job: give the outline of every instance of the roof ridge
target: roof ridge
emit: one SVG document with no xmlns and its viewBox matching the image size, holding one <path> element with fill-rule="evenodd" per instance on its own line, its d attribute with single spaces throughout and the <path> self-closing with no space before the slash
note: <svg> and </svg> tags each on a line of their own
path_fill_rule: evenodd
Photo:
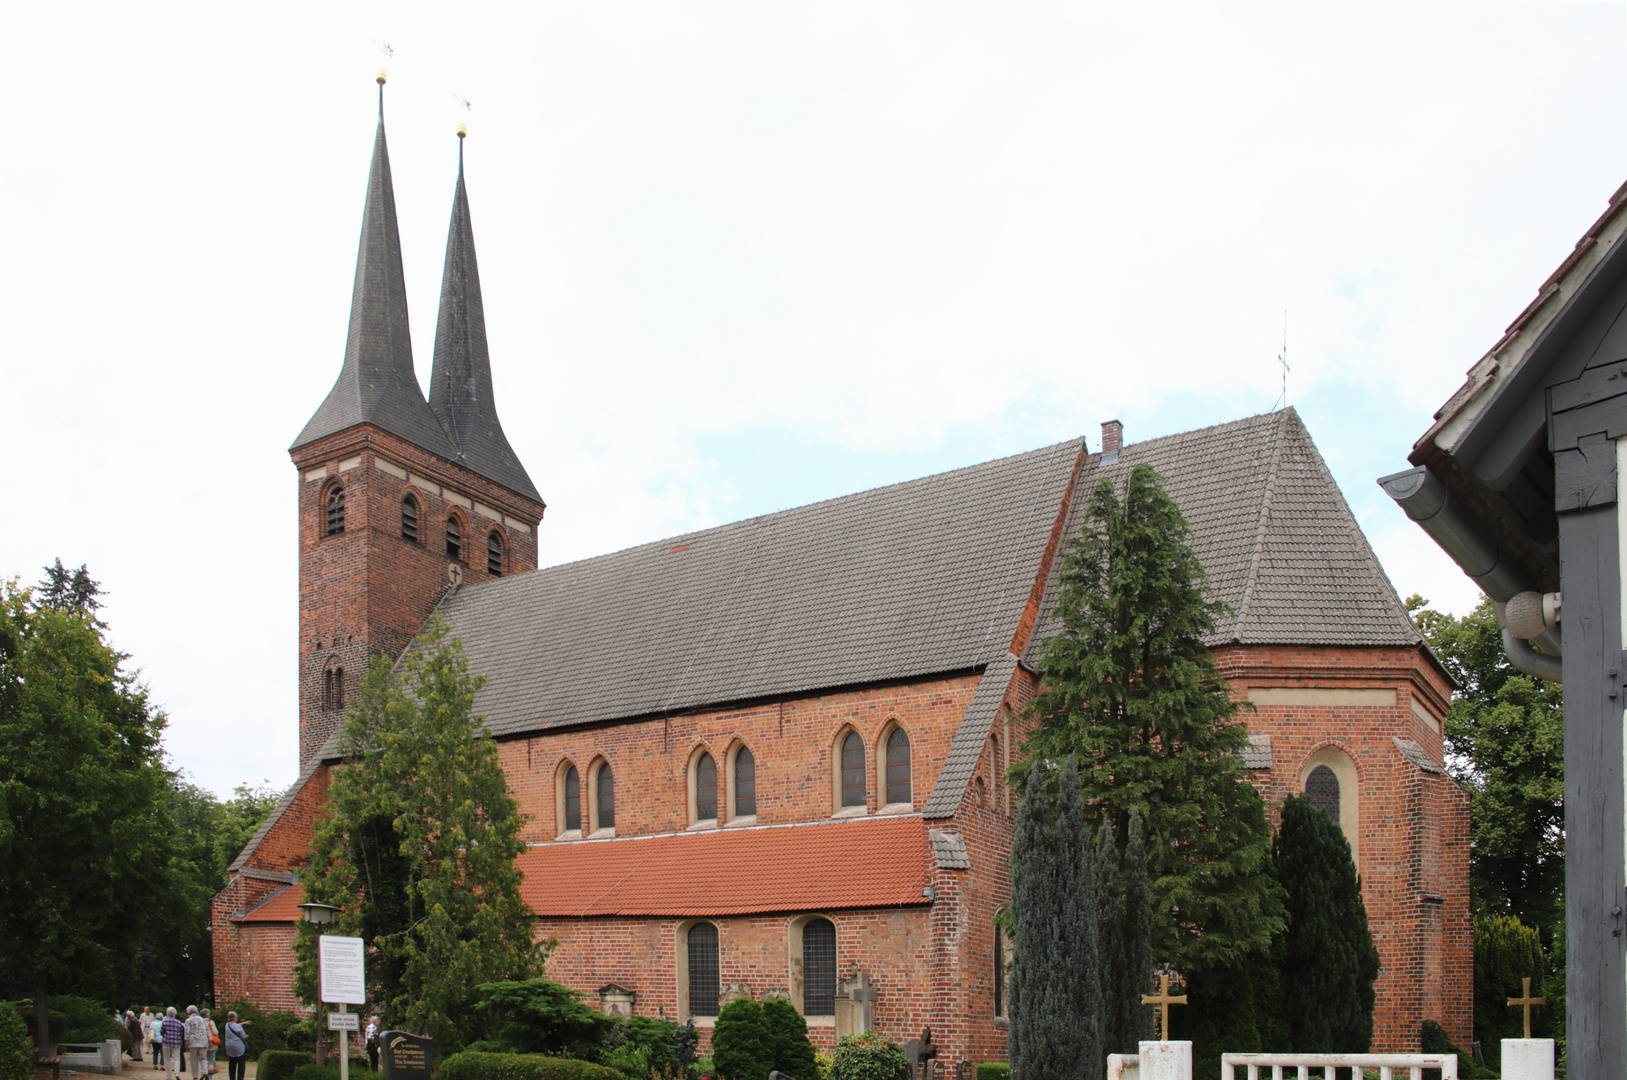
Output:
<svg viewBox="0 0 1627 1080">
<path fill-rule="evenodd" d="M 1278 412 L 1272 436 L 1271 457 L 1267 468 L 1256 526 L 1256 535 L 1248 569 L 1244 579 L 1244 589 L 1236 611 L 1233 626 L 1233 640 L 1241 640 L 1244 625 L 1254 595 L 1261 560 L 1271 519 L 1271 504 L 1275 488 L 1283 443 L 1283 427 L 1290 408 L 1286 407 Z"/>
</svg>

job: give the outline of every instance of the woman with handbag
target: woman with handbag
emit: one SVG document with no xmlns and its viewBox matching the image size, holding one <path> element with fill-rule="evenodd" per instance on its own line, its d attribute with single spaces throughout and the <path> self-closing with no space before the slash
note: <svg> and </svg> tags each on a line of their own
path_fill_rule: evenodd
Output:
<svg viewBox="0 0 1627 1080">
<path fill-rule="evenodd" d="M 245 1080 L 246 1058 L 249 1048 L 244 1024 L 239 1022 L 235 1012 L 228 1012 L 223 1034 L 223 1047 L 227 1058 L 228 1068 L 228 1080 Z"/>
<path fill-rule="evenodd" d="M 218 1027 L 210 1017 L 210 1009 L 202 1009 L 201 1014 L 207 1025 L 209 1040 L 206 1055 L 205 1075 L 213 1075 L 217 1073 L 216 1058 L 217 1051 L 222 1041 Z"/>
</svg>

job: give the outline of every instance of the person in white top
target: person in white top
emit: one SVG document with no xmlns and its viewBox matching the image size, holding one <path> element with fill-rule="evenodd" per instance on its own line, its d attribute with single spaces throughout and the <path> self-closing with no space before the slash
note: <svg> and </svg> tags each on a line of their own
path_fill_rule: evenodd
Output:
<svg viewBox="0 0 1627 1080">
<path fill-rule="evenodd" d="M 197 1006 L 188 1006 L 185 1024 L 185 1043 L 190 1071 L 193 1080 L 200 1080 L 206 1074 L 209 1045 L 209 1028 L 208 1021 L 200 1015 Z"/>
</svg>

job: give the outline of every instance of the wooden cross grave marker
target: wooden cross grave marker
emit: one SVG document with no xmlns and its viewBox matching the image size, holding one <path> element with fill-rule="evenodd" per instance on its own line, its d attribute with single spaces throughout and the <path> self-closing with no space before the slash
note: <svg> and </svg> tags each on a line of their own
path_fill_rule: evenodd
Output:
<svg viewBox="0 0 1627 1080">
<path fill-rule="evenodd" d="M 1536 1005 L 1543 1005 L 1547 1004 L 1545 997 L 1532 997 L 1530 991 L 1530 978 L 1525 976 L 1522 980 L 1522 996 L 1518 998 L 1509 998 L 1506 1003 L 1510 1007 L 1523 1006 L 1523 1016 L 1524 1038 L 1528 1040 L 1531 1038 L 1531 1006 Z"/>
<path fill-rule="evenodd" d="M 1185 1005 L 1188 1001 L 1187 995 L 1173 996 L 1169 994 L 1169 977 L 1166 973 L 1158 976 L 1159 982 L 1158 993 L 1154 995 L 1141 995 L 1141 1003 L 1155 1005 L 1159 1008 L 1159 1032 L 1161 1041 L 1169 1041 L 1169 1005 L 1174 1004 Z"/>
</svg>

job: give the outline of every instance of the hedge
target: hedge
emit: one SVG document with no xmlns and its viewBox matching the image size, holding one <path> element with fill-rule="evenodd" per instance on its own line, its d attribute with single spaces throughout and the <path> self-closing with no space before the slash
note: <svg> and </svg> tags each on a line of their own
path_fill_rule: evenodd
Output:
<svg viewBox="0 0 1627 1080">
<path fill-rule="evenodd" d="M 21 1016 L 13 1009 L 0 1007 L 0 1080 L 30 1080 L 33 1069 L 33 1054 L 30 1046 L 27 1028 Z"/>
<path fill-rule="evenodd" d="M 315 1060 L 314 1054 L 300 1051 L 276 1050 L 264 1050 L 257 1059 L 256 1080 L 291 1080 L 296 1069 L 304 1065 L 314 1064 Z"/>
<path fill-rule="evenodd" d="M 291 1080 L 340 1080 L 340 1066 L 336 1059 L 330 1064 L 323 1065 L 309 1064 L 301 1065 L 294 1069 Z M 352 1057 L 350 1061 L 350 1076 L 363 1080 L 376 1075 L 371 1068 L 367 1059 Z"/>
<path fill-rule="evenodd" d="M 976 1065 L 976 1080 L 1010 1080 L 1010 1063 L 996 1062 L 989 1062 Z"/>
<path fill-rule="evenodd" d="M 465 1052 L 449 1056 L 441 1063 L 438 1072 L 438 1080 L 624 1080 L 622 1074 L 612 1069 L 584 1061 L 531 1054 L 505 1054 L 474 1052 Z M 267 1080 L 262 1074 L 257 1080 Z"/>
</svg>

